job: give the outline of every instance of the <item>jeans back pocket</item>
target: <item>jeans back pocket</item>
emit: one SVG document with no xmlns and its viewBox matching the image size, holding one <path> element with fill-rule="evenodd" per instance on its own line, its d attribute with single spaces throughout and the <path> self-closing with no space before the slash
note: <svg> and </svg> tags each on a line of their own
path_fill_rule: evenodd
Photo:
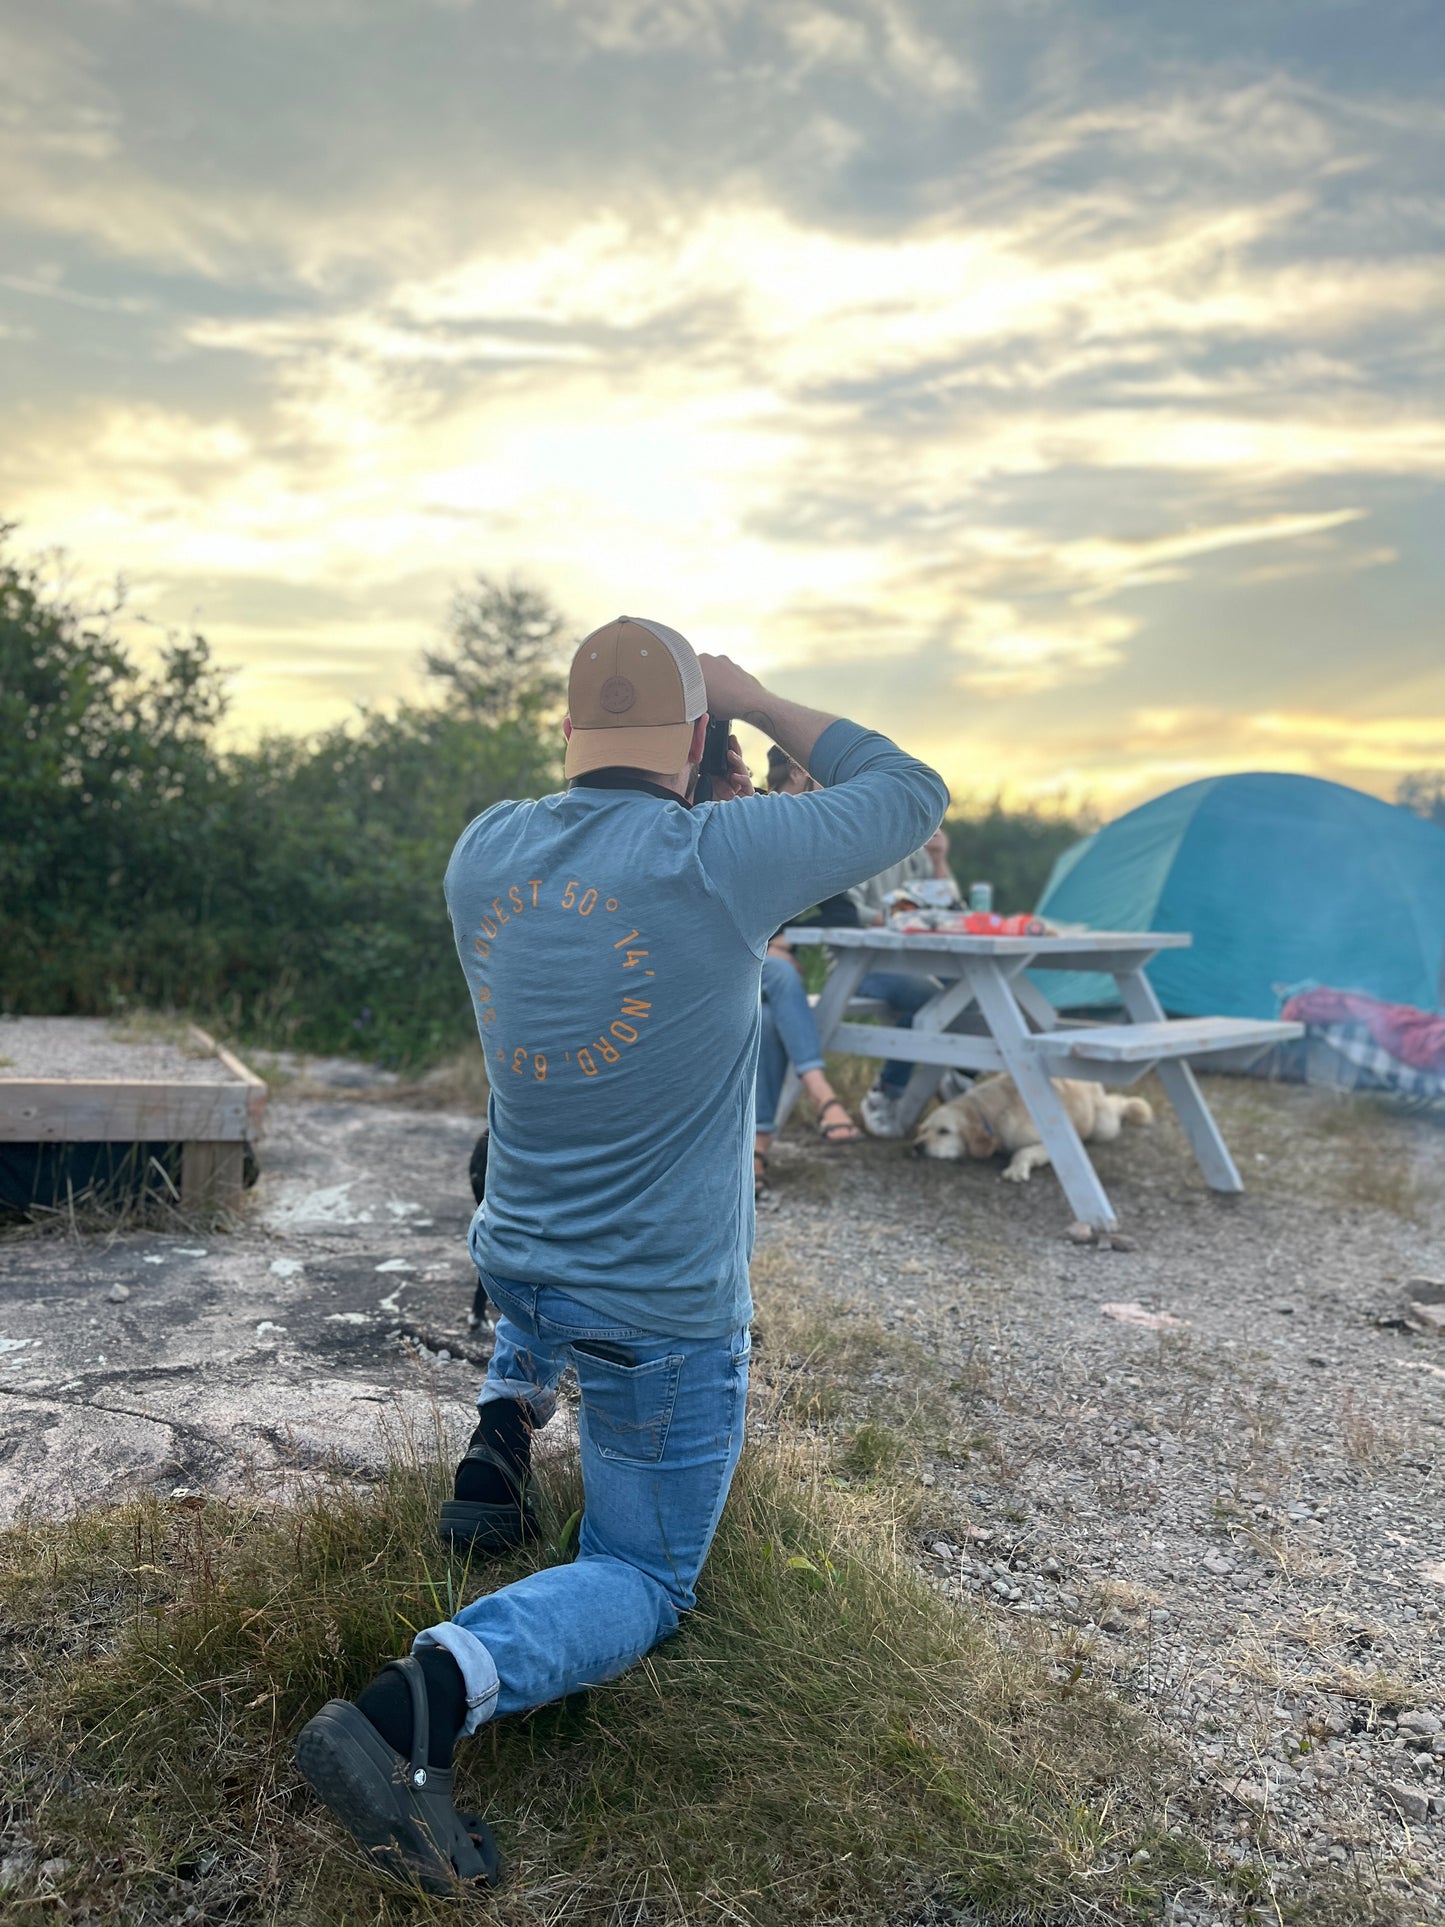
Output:
<svg viewBox="0 0 1445 1927">
<path fill-rule="evenodd" d="M 684 1358 L 672 1354 L 643 1364 L 624 1364 L 579 1340 L 572 1345 L 588 1438 L 594 1450 L 608 1460 L 654 1465 L 663 1458 Z"/>
</svg>

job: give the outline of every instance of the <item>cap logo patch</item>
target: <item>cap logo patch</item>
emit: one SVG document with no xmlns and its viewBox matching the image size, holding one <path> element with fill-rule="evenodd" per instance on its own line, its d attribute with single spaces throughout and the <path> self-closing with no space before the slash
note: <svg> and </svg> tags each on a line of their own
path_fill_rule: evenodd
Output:
<svg viewBox="0 0 1445 1927">
<path fill-rule="evenodd" d="M 603 709 L 614 715 L 625 713 L 633 707 L 636 701 L 636 691 L 632 682 L 625 677 L 615 676 L 604 682 L 599 693 L 599 700 Z"/>
</svg>

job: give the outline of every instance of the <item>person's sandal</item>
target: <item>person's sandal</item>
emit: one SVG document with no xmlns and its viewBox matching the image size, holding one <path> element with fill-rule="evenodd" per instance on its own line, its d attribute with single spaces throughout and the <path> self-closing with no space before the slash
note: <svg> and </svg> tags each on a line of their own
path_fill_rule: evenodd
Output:
<svg viewBox="0 0 1445 1927">
<path fill-rule="evenodd" d="M 768 1180 L 768 1158 L 766 1153 L 754 1150 L 753 1156 L 754 1168 L 754 1193 L 755 1205 L 770 1195 L 770 1186 Z"/>
<path fill-rule="evenodd" d="M 820 1108 L 817 1119 L 817 1130 L 829 1145 L 843 1145 L 861 1142 L 864 1134 L 853 1122 L 841 1100 L 834 1096 Z M 828 1126 L 823 1120 L 834 1108 L 841 1114 L 841 1121 Z"/>
<path fill-rule="evenodd" d="M 541 1530 L 529 1500 L 524 1475 L 517 1499 L 498 1504 L 449 1498 L 441 1507 L 438 1527 L 441 1538 L 460 1548 L 481 1552 L 502 1552 L 541 1539 Z M 516 1483 L 515 1469 L 503 1456 L 485 1442 L 474 1442 L 462 1458 L 495 1466 L 509 1482 Z"/>
<path fill-rule="evenodd" d="M 394 1751 L 352 1701 L 329 1700 L 303 1728 L 294 1748 L 298 1768 L 326 1807 L 385 1870 L 436 1894 L 455 1894 L 460 1884 L 479 1881 L 494 1887 L 502 1878 L 502 1861 L 491 1831 L 475 1814 L 457 1814 L 452 1802 L 453 1770 L 429 1765 L 429 1711 L 424 1676 L 414 1656 L 388 1663 L 404 1675 L 412 1697 L 413 1733 L 410 1761 Z"/>
</svg>

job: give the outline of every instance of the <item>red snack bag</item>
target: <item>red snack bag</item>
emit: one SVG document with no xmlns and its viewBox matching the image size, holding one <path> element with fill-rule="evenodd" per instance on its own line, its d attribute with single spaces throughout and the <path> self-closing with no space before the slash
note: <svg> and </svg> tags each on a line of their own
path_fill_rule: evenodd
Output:
<svg viewBox="0 0 1445 1927">
<path fill-rule="evenodd" d="M 975 911 L 967 913 L 963 921 L 963 927 L 967 934 L 997 936 L 1037 936 L 1047 934 L 1048 927 L 1038 918 L 1029 914 L 1016 914 L 1006 917 L 994 911 Z"/>
</svg>

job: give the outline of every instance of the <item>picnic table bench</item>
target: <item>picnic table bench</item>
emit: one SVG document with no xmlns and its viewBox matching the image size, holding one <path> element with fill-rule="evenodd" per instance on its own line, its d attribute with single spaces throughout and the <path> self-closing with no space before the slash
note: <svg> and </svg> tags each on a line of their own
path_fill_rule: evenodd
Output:
<svg viewBox="0 0 1445 1927">
<path fill-rule="evenodd" d="M 1189 933 L 1088 931 L 1034 936 L 976 936 L 808 925 L 784 933 L 794 946 L 827 945 L 835 958 L 826 986 L 815 1001 L 820 1040 L 824 1051 L 908 1060 L 916 1065 L 899 1107 L 905 1131 L 917 1121 L 946 1069 L 1011 1074 L 1041 1136 L 1075 1217 L 1103 1231 L 1118 1223 L 1112 1206 L 1051 1079 L 1074 1078 L 1127 1087 L 1156 1070 L 1212 1190 L 1239 1193 L 1243 1184 L 1191 1067 L 1215 1054 L 1270 1047 L 1303 1034 L 1300 1024 L 1255 1019 L 1166 1017 L 1144 970 L 1161 950 L 1188 947 Z M 1060 1016 L 1031 973 L 1083 970 L 1112 976 L 1125 1017 L 1120 1022 L 1072 1024 Z M 886 1004 L 853 996 L 865 975 L 882 969 L 940 979 L 938 993 L 918 1011 L 911 1028 L 862 1020 L 889 1015 Z M 780 1130 L 801 1088 L 791 1067 L 779 1100 Z"/>
</svg>

